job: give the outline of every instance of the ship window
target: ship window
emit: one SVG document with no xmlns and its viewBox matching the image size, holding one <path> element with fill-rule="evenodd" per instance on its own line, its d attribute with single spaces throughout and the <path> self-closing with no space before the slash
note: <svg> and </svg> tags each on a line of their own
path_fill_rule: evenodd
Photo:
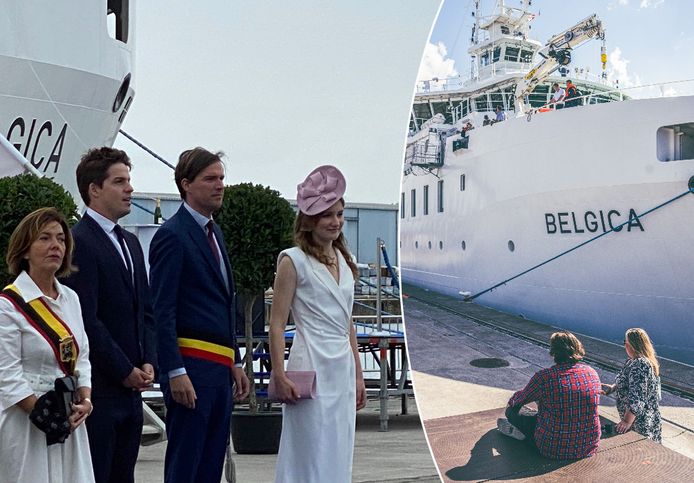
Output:
<svg viewBox="0 0 694 483">
<path fill-rule="evenodd" d="M 485 66 L 489 64 L 490 59 L 490 55 L 489 51 L 485 51 L 480 57 L 480 64 L 481 66 Z"/>
<path fill-rule="evenodd" d="M 515 249 L 515 243 L 511 240 L 509 240 L 508 243 L 508 247 L 509 251 L 513 252 Z"/>
<path fill-rule="evenodd" d="M 518 61 L 518 57 L 520 49 L 517 47 L 513 47 L 507 46 L 505 50 L 505 54 L 504 59 L 510 61 Z"/>
<path fill-rule="evenodd" d="M 493 51 L 492 62 L 496 62 L 499 61 L 500 57 L 501 49 L 500 47 L 495 47 Z"/>
<path fill-rule="evenodd" d="M 416 190 L 412 188 L 411 193 L 411 217 L 415 217 L 416 215 Z"/>
<path fill-rule="evenodd" d="M 503 96 L 501 92 L 498 91 L 490 94 L 491 104 L 491 110 L 495 110 L 497 106 L 503 109 L 505 109 Z"/>
<path fill-rule="evenodd" d="M 423 188 L 423 215 L 428 215 L 429 209 L 429 185 L 425 185 Z"/>
<path fill-rule="evenodd" d="M 501 26 L 501 33 L 505 35 L 509 35 L 510 33 L 510 28 L 509 30 L 508 26 Z"/>
<path fill-rule="evenodd" d="M 418 249 L 418 241 L 415 241 L 415 248 Z"/>
<path fill-rule="evenodd" d="M 465 189 L 465 174 L 461 174 L 460 177 L 460 191 L 464 191 Z"/>
<path fill-rule="evenodd" d="M 443 188 L 444 190 L 443 180 L 438 180 L 437 193 L 438 203 L 437 210 L 440 214 L 444 211 L 443 196 Z"/>
<path fill-rule="evenodd" d="M 129 0 L 108 0 L 107 9 L 107 24 L 109 35 L 119 41 L 126 43 L 128 42 L 129 18 Z"/>
<path fill-rule="evenodd" d="M 432 246 L 431 241 L 428 241 L 428 247 L 431 251 Z"/>
<path fill-rule="evenodd" d="M 520 61 L 524 63 L 528 63 L 532 62 L 533 56 L 533 52 L 531 51 L 525 50 L 521 50 L 520 55 Z"/>
<path fill-rule="evenodd" d="M 657 132 L 657 157 L 659 161 L 665 162 L 689 159 L 694 159 L 694 122 L 660 127 Z"/>
<path fill-rule="evenodd" d="M 478 111 L 487 111 L 491 110 L 488 105 L 488 100 L 486 95 L 482 96 L 479 96 L 474 99 L 475 106 L 475 110 Z"/>
<path fill-rule="evenodd" d="M 400 216 L 402 220 L 403 219 L 405 218 L 405 194 L 401 192 L 400 212 Z"/>
<path fill-rule="evenodd" d="M 439 241 L 439 249 L 442 250 L 443 250 L 443 242 L 441 241 Z"/>
<path fill-rule="evenodd" d="M 466 249 L 466 243 L 463 239 L 463 241 L 461 241 L 461 248 L 464 252 Z"/>
</svg>

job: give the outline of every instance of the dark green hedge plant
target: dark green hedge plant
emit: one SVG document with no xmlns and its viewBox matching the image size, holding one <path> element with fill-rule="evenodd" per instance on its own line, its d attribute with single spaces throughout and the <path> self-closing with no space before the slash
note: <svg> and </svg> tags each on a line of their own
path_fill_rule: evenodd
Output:
<svg viewBox="0 0 694 483">
<path fill-rule="evenodd" d="M 0 266 L 0 284 L 2 288 L 15 278 L 8 274 L 5 261 L 10 235 L 22 219 L 31 212 L 44 207 L 54 207 L 66 217 L 71 226 L 78 217 L 76 205 L 71 195 L 60 185 L 48 178 L 40 178 L 31 174 L 23 174 L 19 176 L 0 178 L 0 252 L 2 259 Z"/>
<path fill-rule="evenodd" d="M 265 290 L 272 285 L 276 268 L 277 257 L 281 251 L 293 245 L 293 225 L 295 214 L 288 201 L 281 197 L 279 192 L 268 187 L 246 183 L 226 187 L 223 206 L 215 218 L 222 228 L 232 266 L 237 291 L 244 295 L 245 333 L 246 352 L 245 357 L 246 371 L 251 383 L 250 398 L 251 413 L 257 411 L 252 357 L 253 345 L 252 322 L 252 309 L 257 297 L 262 296 Z"/>
</svg>

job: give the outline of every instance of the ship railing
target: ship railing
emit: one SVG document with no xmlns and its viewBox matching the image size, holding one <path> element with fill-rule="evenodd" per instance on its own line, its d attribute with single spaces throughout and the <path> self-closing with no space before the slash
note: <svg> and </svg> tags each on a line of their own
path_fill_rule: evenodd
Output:
<svg viewBox="0 0 694 483">
<path fill-rule="evenodd" d="M 411 166 L 428 167 L 442 166 L 443 162 L 441 154 L 441 147 L 437 141 L 433 142 L 429 142 L 429 139 L 424 141 L 419 141 L 407 147 L 405 159 L 405 163 Z"/>
<path fill-rule="evenodd" d="M 525 74 L 531 70 L 534 64 L 532 63 L 522 63 L 510 61 L 500 61 L 488 65 L 481 68 L 477 74 L 463 78 L 461 75 L 444 78 L 435 78 L 420 80 L 416 83 L 416 94 L 425 94 L 430 93 L 454 91 L 469 87 L 483 80 L 498 76 Z M 560 77 L 567 78 L 574 80 L 581 80 L 609 87 L 615 87 L 615 82 L 592 72 L 588 68 L 582 67 L 574 67 L 576 68 L 556 71 Z"/>
<path fill-rule="evenodd" d="M 532 68 L 533 64 L 529 62 L 518 62 L 506 60 L 492 63 L 486 66 L 479 68 L 477 75 L 466 80 L 462 86 L 466 87 L 482 80 L 487 80 L 494 77 L 509 75 L 527 74 Z"/>
<path fill-rule="evenodd" d="M 451 108 L 451 118 L 454 125 L 469 116 L 472 112 L 487 113 L 494 113 L 497 106 L 501 107 L 506 112 L 514 110 L 513 103 L 514 98 L 513 93 L 497 89 L 486 92 L 486 101 L 480 105 L 479 98 L 485 94 L 476 95 L 474 99 L 470 97 L 465 98 Z"/>
<path fill-rule="evenodd" d="M 639 98 L 640 99 L 666 97 L 671 97 L 683 93 L 694 94 L 694 79 L 690 79 L 667 82 L 632 86 L 622 88 L 616 87 L 605 91 L 593 92 L 574 98 L 579 101 L 579 105 L 595 104 L 627 100 Z M 547 103 L 543 105 L 532 109 L 528 114 L 530 116 L 535 113 L 558 108 L 564 106 L 564 102 L 556 104 Z M 678 92 L 674 85 L 688 85 L 687 92 Z M 640 90 L 642 95 L 638 95 Z"/>
<path fill-rule="evenodd" d="M 486 80 L 493 77 L 508 75 L 524 74 L 530 71 L 532 67 L 533 63 L 522 63 L 510 61 L 499 61 L 482 67 L 475 75 L 464 78 L 461 75 L 444 78 L 435 78 L 421 80 L 416 83 L 416 94 L 423 94 L 437 92 L 445 92 L 458 90 L 472 85 L 482 80 Z"/>
<path fill-rule="evenodd" d="M 624 96 L 624 100 L 628 100 L 629 98 L 640 99 L 670 97 L 685 95 L 690 95 L 694 94 L 694 79 L 679 80 L 638 85 L 619 87 L 601 93 L 601 94 L 618 92 Z M 624 94 L 622 93 L 628 93 L 628 96 Z"/>
<path fill-rule="evenodd" d="M 528 73 L 533 66 L 532 62 L 516 62 L 508 60 L 501 60 L 481 67 L 474 75 L 464 78 L 461 75 L 442 78 L 434 77 L 430 79 L 422 79 L 416 83 L 417 94 L 426 94 L 434 92 L 446 92 L 459 90 L 473 85 L 481 81 L 485 81 L 495 77 L 524 74 Z"/>
</svg>

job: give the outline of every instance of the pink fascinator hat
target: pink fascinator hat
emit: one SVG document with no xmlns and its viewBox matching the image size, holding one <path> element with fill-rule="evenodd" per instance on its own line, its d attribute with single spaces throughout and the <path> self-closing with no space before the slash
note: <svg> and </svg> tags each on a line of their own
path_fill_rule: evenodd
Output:
<svg viewBox="0 0 694 483">
<path fill-rule="evenodd" d="M 335 203 L 342 198 L 346 189 L 346 182 L 344 176 L 336 167 L 329 165 L 324 165 L 318 167 L 311 172 L 304 181 L 297 186 L 297 204 L 300 211 L 305 214 L 310 216 L 318 214 L 329 208 Z"/>
</svg>

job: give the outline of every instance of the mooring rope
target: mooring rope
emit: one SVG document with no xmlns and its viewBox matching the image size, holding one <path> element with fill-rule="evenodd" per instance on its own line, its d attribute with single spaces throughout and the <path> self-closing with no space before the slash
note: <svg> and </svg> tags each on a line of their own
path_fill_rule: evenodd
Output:
<svg viewBox="0 0 694 483">
<path fill-rule="evenodd" d="M 158 160 L 172 169 L 175 169 L 175 166 L 170 163 L 150 149 L 130 135 L 123 130 L 119 128 L 119 132 L 125 136 L 128 139 L 154 157 Z"/>
<path fill-rule="evenodd" d="M 620 231 L 622 227 L 632 222 L 635 218 L 629 217 L 629 219 L 617 226 L 613 227 L 609 230 L 593 237 L 592 238 L 577 245 L 528 269 L 473 295 L 464 298 L 466 300 L 472 300 L 503 285 L 551 262 L 588 244 L 606 235 L 615 231 Z M 635 215 L 637 220 L 685 196 L 690 193 L 694 194 L 694 176 L 689 179 L 688 186 L 688 190 L 646 211 L 639 215 Z"/>
</svg>

